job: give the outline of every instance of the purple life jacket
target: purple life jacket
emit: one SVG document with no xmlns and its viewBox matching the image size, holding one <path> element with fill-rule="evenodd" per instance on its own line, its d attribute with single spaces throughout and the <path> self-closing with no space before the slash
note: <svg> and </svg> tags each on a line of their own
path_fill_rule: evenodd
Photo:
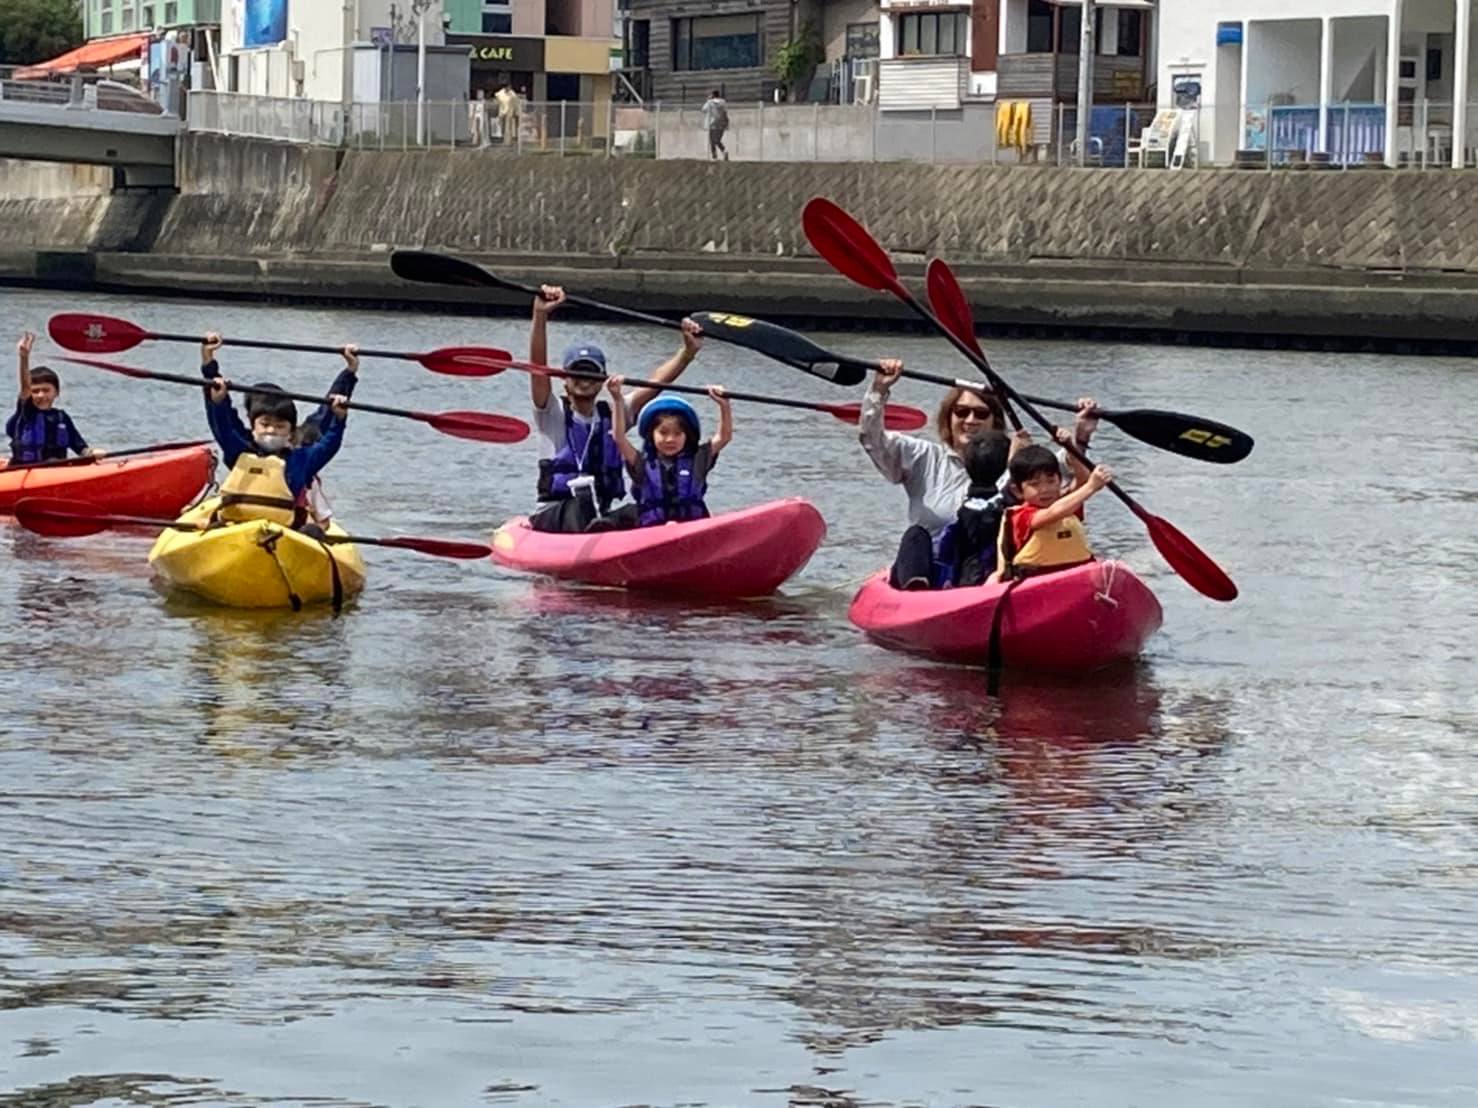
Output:
<svg viewBox="0 0 1478 1108">
<path fill-rule="evenodd" d="M 597 498 L 602 512 L 612 503 L 625 496 L 624 463 L 611 431 L 612 427 L 611 410 L 603 400 L 596 404 L 596 419 L 588 423 L 577 421 L 567 400 L 560 399 L 564 408 L 565 442 L 553 458 L 541 460 L 539 466 L 538 497 L 542 501 L 571 499 L 569 482 L 578 476 L 589 475 L 595 477 Z"/>
<path fill-rule="evenodd" d="M 11 441 L 11 463 L 26 464 L 67 458 L 71 449 L 86 449 L 74 436 L 69 418 L 59 408 L 44 412 L 27 403 L 17 414 Z M 47 418 L 48 414 L 54 415 L 52 419 Z"/>
<path fill-rule="evenodd" d="M 695 476 L 693 452 L 682 454 L 665 466 L 650 447 L 644 452 L 642 481 L 634 492 L 639 514 L 639 526 L 645 527 L 671 522 L 686 522 L 710 517 L 704 500 L 707 479 Z"/>
</svg>

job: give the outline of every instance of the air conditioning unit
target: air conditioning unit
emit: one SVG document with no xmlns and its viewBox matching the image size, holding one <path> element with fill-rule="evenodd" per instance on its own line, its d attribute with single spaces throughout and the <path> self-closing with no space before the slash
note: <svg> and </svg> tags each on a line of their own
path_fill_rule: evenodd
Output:
<svg viewBox="0 0 1478 1108">
<path fill-rule="evenodd" d="M 875 97 L 874 73 L 870 71 L 864 71 L 853 76 L 853 99 L 855 104 L 871 104 Z"/>
</svg>

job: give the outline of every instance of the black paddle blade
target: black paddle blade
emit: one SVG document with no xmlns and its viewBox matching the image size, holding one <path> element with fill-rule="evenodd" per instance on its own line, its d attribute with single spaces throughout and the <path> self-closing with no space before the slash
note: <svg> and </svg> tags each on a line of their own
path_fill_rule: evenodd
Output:
<svg viewBox="0 0 1478 1108">
<path fill-rule="evenodd" d="M 492 273 L 477 265 L 451 256 L 427 252 L 401 250 L 392 253 L 390 261 L 392 271 L 403 280 L 424 283 L 473 287 L 504 287 L 504 283 Z"/>
<path fill-rule="evenodd" d="M 860 384 L 867 377 L 868 363 L 846 358 L 826 350 L 799 333 L 769 322 L 721 312 L 701 311 L 692 315 L 705 334 L 725 342 L 747 348 L 831 382 L 848 387 Z"/>
<path fill-rule="evenodd" d="M 1177 412 L 1151 409 L 1135 409 L 1108 413 L 1103 417 L 1125 433 L 1145 443 L 1192 459 L 1219 464 L 1233 464 L 1247 458 L 1255 445 L 1250 435 L 1228 425 Z"/>
</svg>

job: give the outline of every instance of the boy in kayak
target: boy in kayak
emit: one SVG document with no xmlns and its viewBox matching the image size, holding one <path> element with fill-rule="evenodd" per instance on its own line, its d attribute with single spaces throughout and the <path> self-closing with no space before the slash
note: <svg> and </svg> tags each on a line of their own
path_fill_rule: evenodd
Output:
<svg viewBox="0 0 1478 1108">
<path fill-rule="evenodd" d="M 1064 494 L 1059 458 L 1045 446 L 1029 445 L 1016 452 L 1009 461 L 1010 492 L 1019 503 L 1007 510 L 1001 527 L 997 570 L 990 580 L 1012 580 L 1064 570 L 1094 560 L 1082 523 L 1084 503 L 1113 480 L 1112 470 L 1102 464 L 1091 471 L 1073 455 L 1069 455 L 1075 478 L 1073 490 Z M 1059 441 L 1066 442 L 1071 431 L 1058 431 Z"/>
<path fill-rule="evenodd" d="M 962 454 L 970 484 L 955 521 L 946 527 L 939 539 L 932 580 L 927 586 L 934 588 L 969 587 L 983 584 L 996 568 L 1001 523 L 1008 505 L 1007 494 L 998 486 L 1007 471 L 1009 456 L 1014 444 L 1001 430 L 988 429 L 977 432 L 968 442 Z M 924 587 L 911 582 L 907 587 Z"/>
<path fill-rule="evenodd" d="M 217 518 L 228 523 L 262 519 L 321 537 L 322 527 L 309 521 L 306 493 L 316 477 L 340 448 L 347 415 L 346 396 L 330 394 L 320 437 L 309 446 L 293 446 L 293 439 L 298 427 L 296 407 L 290 399 L 272 390 L 254 394 L 248 409 L 250 428 L 241 421 L 229 399 L 229 380 L 221 376 L 214 355 L 221 344 L 220 336 L 210 333 L 202 345 L 202 376 L 207 380 L 206 407 L 208 423 L 230 471 L 221 486 Z M 357 357 L 349 347 L 344 354 L 352 369 L 357 366 Z"/>
<path fill-rule="evenodd" d="M 541 374 L 530 377 L 535 426 L 542 437 L 538 484 L 539 505 L 528 520 L 531 529 L 548 532 L 581 532 L 602 517 L 601 528 L 637 525 L 637 510 L 630 504 L 611 510 L 626 495 L 622 457 L 612 433 L 613 422 L 611 408 L 598 398 L 607 369 L 605 354 L 594 344 L 578 344 L 565 351 L 561 368 L 591 376 L 565 379 L 564 396 L 555 404 L 550 380 Z M 547 365 L 547 319 L 566 300 L 562 287 L 545 285 L 533 302 L 529 358 L 534 364 Z M 676 380 L 697 355 L 701 347 L 701 331 L 695 321 L 684 319 L 682 348 L 651 374 L 652 379 L 665 383 Z M 656 392 L 637 388 L 627 400 L 627 420 L 635 419 Z"/>
<path fill-rule="evenodd" d="M 252 434 L 248 427 L 260 412 L 264 412 L 277 402 L 270 394 L 283 391 L 274 382 L 256 382 L 252 387 L 264 391 L 247 394 L 246 403 L 247 423 L 243 423 L 233 406 L 228 406 L 220 417 L 233 423 L 241 438 L 249 438 Z M 332 505 L 324 492 L 320 475 L 315 474 L 304 494 L 304 503 L 310 522 L 304 526 L 315 526 L 321 530 L 327 527 L 333 516 Z M 324 424 L 331 416 L 331 404 L 326 399 L 292 434 L 292 444 L 297 447 L 310 447 L 322 438 Z M 341 351 L 346 363 L 330 387 L 328 395 L 350 399 L 357 383 L 359 364 L 356 344 L 347 344 Z M 206 380 L 214 380 L 221 375 L 215 355 L 223 343 L 219 334 L 212 332 L 206 335 L 201 348 L 202 360 L 201 371 Z"/>
<path fill-rule="evenodd" d="M 30 367 L 30 357 L 36 335 L 25 331 L 17 344 L 19 393 L 15 411 L 6 422 L 5 433 L 10 442 L 10 464 L 25 464 L 66 459 L 70 450 L 78 455 L 100 458 L 104 451 L 89 448 L 66 412 L 54 406 L 61 388 L 58 375 L 47 367 Z"/>
<path fill-rule="evenodd" d="M 702 442 L 700 419 L 691 405 L 676 397 L 665 396 L 648 403 L 641 413 L 637 427 L 644 446 L 639 450 L 628 440 L 622 376 L 612 377 L 606 386 L 612 397 L 613 436 L 631 479 L 640 528 L 707 518 L 709 514 L 705 501 L 707 475 L 732 437 L 732 407 L 721 386 L 710 386 L 708 392 L 719 408 L 719 429 L 711 439 Z"/>
</svg>

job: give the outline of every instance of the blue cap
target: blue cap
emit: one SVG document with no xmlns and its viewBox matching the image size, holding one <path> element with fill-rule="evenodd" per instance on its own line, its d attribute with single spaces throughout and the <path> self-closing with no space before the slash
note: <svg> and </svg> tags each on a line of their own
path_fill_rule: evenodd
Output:
<svg viewBox="0 0 1478 1108">
<path fill-rule="evenodd" d="M 584 368 L 587 372 L 593 369 L 604 376 L 607 372 L 606 357 L 599 347 L 589 344 L 582 344 L 568 347 L 563 355 L 562 368 L 567 371 L 575 370 L 577 366 Z"/>
<path fill-rule="evenodd" d="M 638 421 L 639 434 L 644 438 L 650 437 L 652 426 L 658 418 L 664 415 L 677 415 L 686 421 L 695 441 L 701 437 L 701 425 L 697 412 L 689 403 L 675 396 L 662 396 L 650 402 L 643 408 Z"/>
</svg>

